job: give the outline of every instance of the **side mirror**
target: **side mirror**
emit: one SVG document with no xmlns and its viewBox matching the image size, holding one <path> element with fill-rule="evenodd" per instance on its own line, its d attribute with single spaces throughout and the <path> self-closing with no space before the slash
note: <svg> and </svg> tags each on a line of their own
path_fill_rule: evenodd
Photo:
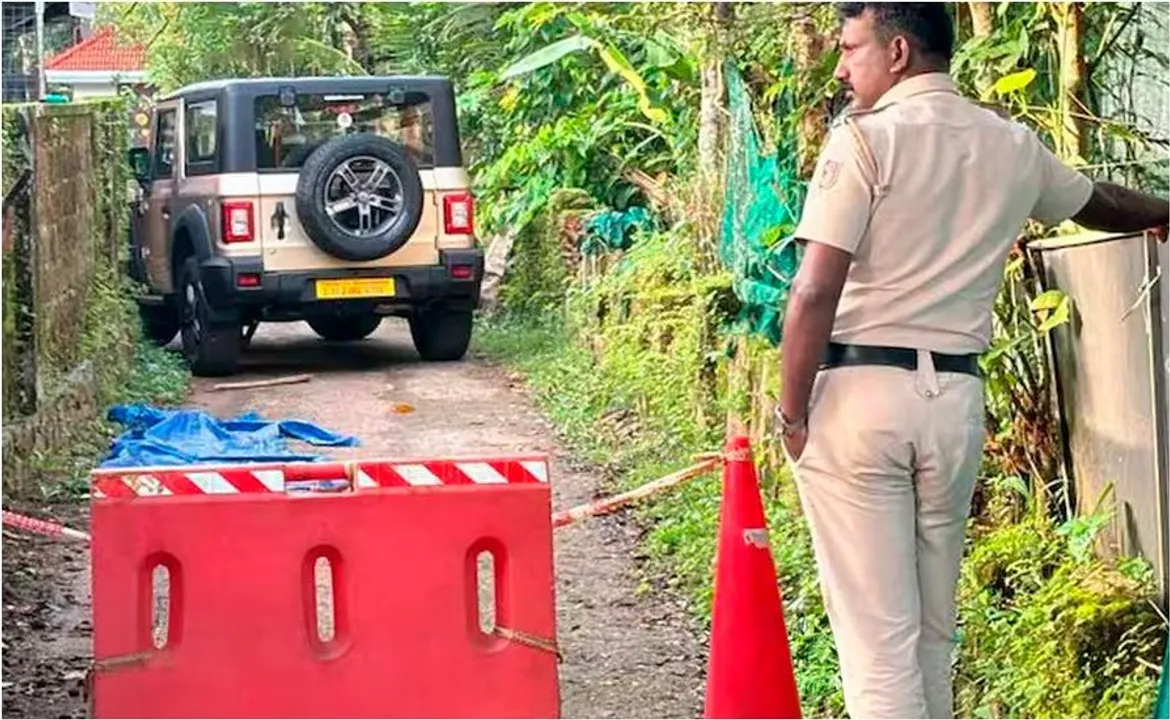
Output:
<svg viewBox="0 0 1170 720">
<path fill-rule="evenodd" d="M 134 175 L 136 179 L 139 183 L 144 183 L 149 180 L 150 168 L 150 154 L 148 149 L 139 147 L 129 149 L 128 155 L 128 159 Z"/>
</svg>

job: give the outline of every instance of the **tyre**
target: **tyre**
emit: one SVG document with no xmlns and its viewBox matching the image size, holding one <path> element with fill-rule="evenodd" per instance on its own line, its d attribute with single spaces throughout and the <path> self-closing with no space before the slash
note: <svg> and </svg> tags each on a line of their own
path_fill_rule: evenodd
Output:
<svg viewBox="0 0 1170 720">
<path fill-rule="evenodd" d="M 469 345 L 473 326 L 473 315 L 471 311 L 424 311 L 413 315 L 408 319 L 413 341 L 416 349 L 424 361 L 453 361 L 461 359 L 465 354 Z"/>
<path fill-rule="evenodd" d="M 296 208 L 301 224 L 313 242 L 326 253 L 347 261 L 369 261 L 387 256 L 405 245 L 417 227 L 422 213 L 423 190 L 418 170 L 400 146 L 385 138 L 371 134 L 354 134 L 333 139 L 318 147 L 301 166 L 296 192 Z"/>
<path fill-rule="evenodd" d="M 208 302 L 203 285 L 200 279 L 197 260 L 192 256 L 186 260 L 180 268 L 179 277 L 180 332 L 184 357 L 192 373 L 199 376 L 219 376 L 230 375 L 235 372 L 242 349 L 242 330 L 239 321 L 231 322 L 216 318 Z"/>
<path fill-rule="evenodd" d="M 161 305 L 139 305 L 138 310 L 144 334 L 151 341 L 160 347 L 168 345 L 180 331 L 180 319 L 179 314 L 172 302 L 167 302 Z"/>
<path fill-rule="evenodd" d="M 328 315 L 313 317 L 306 320 L 309 326 L 322 338 L 328 341 L 344 342 L 361 340 L 373 333 L 379 327 L 382 317 L 371 313 L 370 314 Z"/>
</svg>

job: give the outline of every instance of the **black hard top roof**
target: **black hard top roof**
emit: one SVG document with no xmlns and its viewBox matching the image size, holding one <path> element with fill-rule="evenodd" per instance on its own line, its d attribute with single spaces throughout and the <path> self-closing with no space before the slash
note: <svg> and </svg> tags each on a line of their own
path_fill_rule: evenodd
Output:
<svg viewBox="0 0 1170 720">
<path fill-rule="evenodd" d="M 281 88 L 292 86 L 297 93 L 354 93 L 384 92 L 392 88 L 408 91 L 420 91 L 428 94 L 452 92 L 452 84 L 449 78 L 437 76 L 327 76 L 323 77 L 279 77 L 222 79 L 190 84 L 165 95 L 161 100 L 167 100 L 179 97 L 207 96 L 225 92 L 232 95 L 255 96 L 278 94 Z"/>
</svg>

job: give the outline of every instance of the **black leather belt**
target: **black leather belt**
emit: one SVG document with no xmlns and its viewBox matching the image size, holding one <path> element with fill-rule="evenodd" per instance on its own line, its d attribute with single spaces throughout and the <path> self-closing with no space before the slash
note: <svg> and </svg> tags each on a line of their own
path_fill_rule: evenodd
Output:
<svg viewBox="0 0 1170 720">
<path fill-rule="evenodd" d="M 917 353 L 916 349 L 878 346 L 851 345 L 830 343 L 820 369 L 826 369 L 849 366 L 872 365 L 891 366 L 911 370 L 917 370 Z M 978 360 L 979 354 L 945 354 L 931 351 L 931 354 L 936 372 L 961 373 L 977 376 L 981 376 Z"/>
</svg>

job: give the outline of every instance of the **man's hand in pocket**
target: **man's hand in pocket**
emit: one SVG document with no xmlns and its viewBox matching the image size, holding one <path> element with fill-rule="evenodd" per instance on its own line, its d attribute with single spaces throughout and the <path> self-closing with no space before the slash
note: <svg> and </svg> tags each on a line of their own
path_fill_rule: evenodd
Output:
<svg viewBox="0 0 1170 720">
<path fill-rule="evenodd" d="M 798 461 L 805 451 L 808 435 L 807 425 L 806 425 L 794 431 L 791 435 L 782 436 L 781 440 L 790 459 L 794 462 Z"/>
</svg>

